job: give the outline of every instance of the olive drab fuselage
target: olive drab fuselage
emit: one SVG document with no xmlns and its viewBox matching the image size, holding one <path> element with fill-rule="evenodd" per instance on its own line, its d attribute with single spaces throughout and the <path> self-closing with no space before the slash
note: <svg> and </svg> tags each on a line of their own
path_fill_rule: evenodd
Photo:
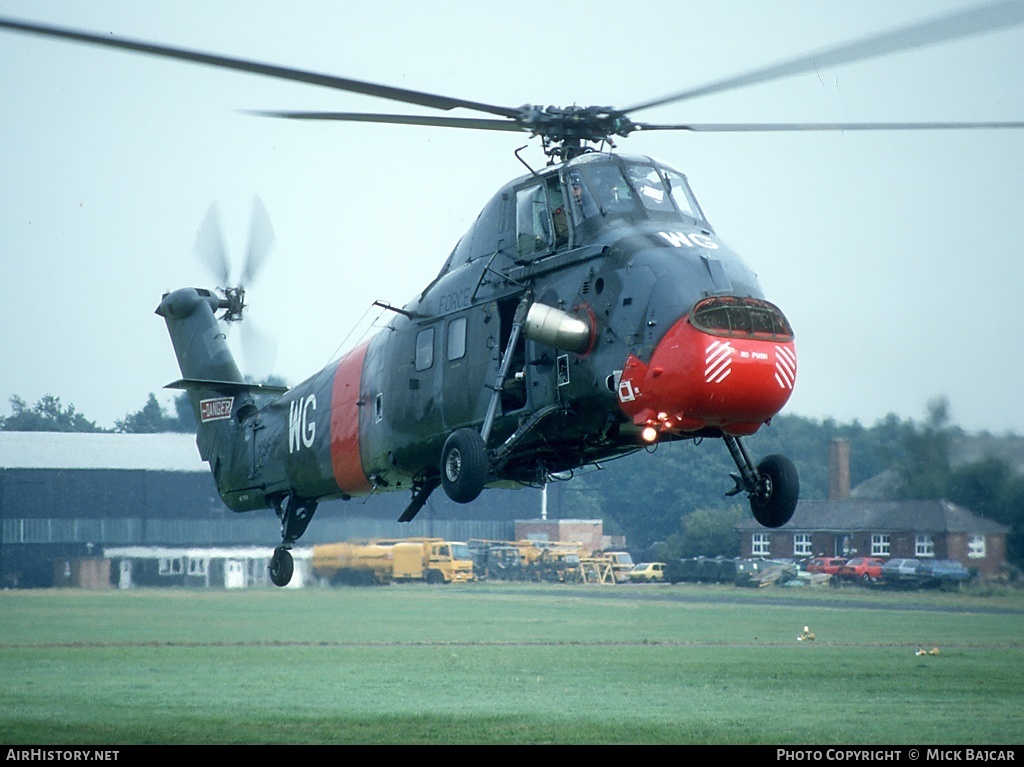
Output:
<svg viewBox="0 0 1024 767">
<path fill-rule="evenodd" d="M 508 183 L 485 207 L 431 284 L 395 314 L 386 328 L 330 366 L 258 409 L 243 385 L 228 403 L 229 387 L 204 392 L 191 383 L 204 459 L 209 459 L 226 505 L 238 511 L 263 508 L 288 495 L 307 499 L 344 498 L 376 491 L 411 490 L 437 477 L 445 439 L 462 427 L 479 431 L 490 407 L 495 411 L 486 446 L 497 455 L 487 482 L 539 483 L 544 477 L 637 449 L 654 431 L 658 440 L 751 433 L 783 407 L 796 376 L 791 332 L 780 312 L 765 301 L 755 275 L 713 232 L 682 175 L 647 158 L 593 153 Z M 556 321 L 574 322 L 575 336 L 564 335 L 528 324 L 509 351 L 518 309 L 527 304 L 551 309 Z M 724 380 L 707 379 L 708 345 L 728 349 Z M 717 297 L 732 304 L 709 307 L 710 327 L 688 322 L 695 306 Z M 190 371 L 182 360 L 185 381 L 225 377 L 225 372 Z M 786 380 L 777 380 L 778 357 L 784 352 L 789 370 Z M 205 333 L 216 336 L 212 302 Z M 507 371 L 496 391 L 500 365 L 507 356 Z M 729 312 L 748 327 L 730 327 Z"/>
</svg>

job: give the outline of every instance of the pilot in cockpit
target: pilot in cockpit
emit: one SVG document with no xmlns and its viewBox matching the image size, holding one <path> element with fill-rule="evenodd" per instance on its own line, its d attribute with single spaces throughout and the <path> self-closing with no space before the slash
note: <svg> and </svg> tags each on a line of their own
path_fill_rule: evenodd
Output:
<svg viewBox="0 0 1024 767">
<path fill-rule="evenodd" d="M 569 175 L 569 184 L 571 195 L 571 204 L 577 221 L 596 215 L 599 211 L 591 196 L 584 186 L 582 178 L 579 173 L 574 172 Z"/>
</svg>

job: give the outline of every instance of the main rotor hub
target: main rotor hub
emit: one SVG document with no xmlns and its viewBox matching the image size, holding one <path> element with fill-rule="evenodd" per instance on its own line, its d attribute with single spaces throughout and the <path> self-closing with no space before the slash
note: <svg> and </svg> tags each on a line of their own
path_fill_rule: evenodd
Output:
<svg viewBox="0 0 1024 767">
<path fill-rule="evenodd" d="M 610 107 L 592 106 L 573 106 L 567 107 L 523 105 L 517 120 L 525 129 L 542 138 L 546 153 L 566 160 L 590 150 L 583 146 L 584 142 L 596 143 L 611 142 L 612 136 L 626 137 L 639 127 L 624 113 Z"/>
</svg>

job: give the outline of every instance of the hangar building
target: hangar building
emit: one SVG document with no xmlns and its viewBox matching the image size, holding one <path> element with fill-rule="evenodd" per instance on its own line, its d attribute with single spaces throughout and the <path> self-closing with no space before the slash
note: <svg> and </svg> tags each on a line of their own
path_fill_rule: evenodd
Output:
<svg viewBox="0 0 1024 767">
<path fill-rule="evenodd" d="M 227 509 L 220 500 L 206 463 L 200 460 L 193 434 L 137 434 L 22 432 L 0 431 L 0 587 L 47 587 L 55 584 L 55 563 L 99 556 L 109 547 L 224 546 L 274 546 L 280 539 L 279 522 L 271 510 L 236 514 Z M 514 520 L 539 507 L 537 491 L 513 491 L 514 502 L 505 491 L 489 491 L 472 505 L 459 507 L 437 492 L 412 523 L 396 522 L 408 500 L 407 493 L 392 493 L 358 499 L 322 503 L 301 544 L 376 537 L 434 536 L 457 540 L 472 538 L 505 540 L 515 535 Z"/>
</svg>

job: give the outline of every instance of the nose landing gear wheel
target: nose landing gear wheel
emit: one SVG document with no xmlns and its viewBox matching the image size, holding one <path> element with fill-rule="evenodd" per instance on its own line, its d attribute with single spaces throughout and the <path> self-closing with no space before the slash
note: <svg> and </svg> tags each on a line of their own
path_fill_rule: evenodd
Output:
<svg viewBox="0 0 1024 767">
<path fill-rule="evenodd" d="M 280 587 L 286 586 L 290 581 L 292 577 L 294 569 L 294 565 L 293 558 L 289 550 L 279 545 L 275 550 L 270 562 L 269 571 L 271 580 L 274 585 Z"/>
<path fill-rule="evenodd" d="M 750 495 L 750 504 L 753 515 L 758 523 L 765 527 L 776 528 L 783 526 L 791 519 L 796 507 L 799 495 L 799 477 L 794 464 L 785 456 L 774 454 L 764 458 L 757 468 L 760 479 L 757 490 Z"/>
</svg>

